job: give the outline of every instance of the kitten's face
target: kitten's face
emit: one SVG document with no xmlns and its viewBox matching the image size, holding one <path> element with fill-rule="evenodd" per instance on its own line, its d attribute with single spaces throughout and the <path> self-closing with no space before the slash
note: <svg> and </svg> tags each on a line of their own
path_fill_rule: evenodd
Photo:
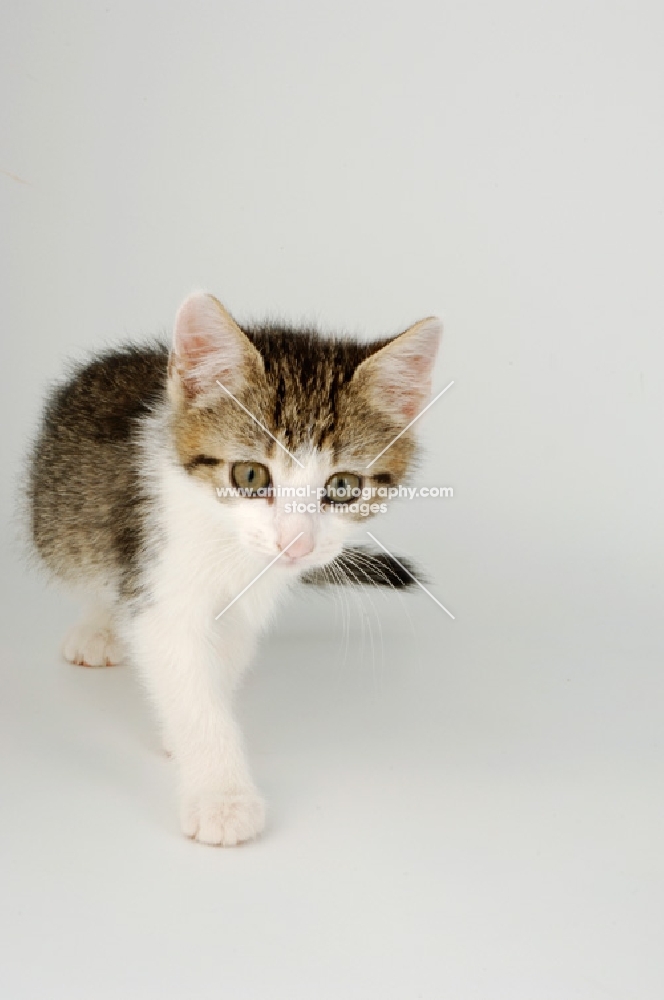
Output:
<svg viewBox="0 0 664 1000">
<path fill-rule="evenodd" d="M 173 429 L 178 458 L 187 474 L 219 505 L 220 516 L 231 520 L 239 543 L 269 560 L 283 553 L 277 565 L 299 571 L 330 562 L 338 555 L 346 539 L 388 502 L 383 492 L 404 479 L 415 448 L 411 431 L 399 435 L 425 404 L 430 391 L 431 372 L 440 337 L 440 322 L 426 319 L 394 340 L 370 344 L 323 338 L 315 334 L 276 327 L 242 331 L 214 298 L 197 293 L 184 302 L 177 316 L 169 372 L 169 393 L 173 409 Z"/>
</svg>

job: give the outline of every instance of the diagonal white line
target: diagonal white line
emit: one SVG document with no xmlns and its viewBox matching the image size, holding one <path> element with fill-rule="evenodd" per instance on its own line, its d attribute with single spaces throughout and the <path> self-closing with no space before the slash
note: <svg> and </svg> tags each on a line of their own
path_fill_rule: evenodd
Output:
<svg viewBox="0 0 664 1000">
<path fill-rule="evenodd" d="M 216 382 L 243 410 L 272 440 L 302 468 L 305 466 L 264 426 L 221 382 L 217 379 Z"/>
<path fill-rule="evenodd" d="M 365 468 L 369 468 L 419 419 L 454 383 L 454 379 L 426 405 L 404 429 L 400 432 L 393 439 Z"/>
<path fill-rule="evenodd" d="M 263 569 L 257 575 L 215 618 L 216 621 L 261 577 L 270 567 L 275 564 L 301 536 L 305 532 L 301 532 Z"/>
<path fill-rule="evenodd" d="M 455 621 L 455 616 L 437 600 L 423 584 L 374 536 L 371 532 L 367 531 L 368 536 L 386 553 L 394 560 L 401 569 L 405 571 L 422 590 L 444 611 Z"/>
</svg>

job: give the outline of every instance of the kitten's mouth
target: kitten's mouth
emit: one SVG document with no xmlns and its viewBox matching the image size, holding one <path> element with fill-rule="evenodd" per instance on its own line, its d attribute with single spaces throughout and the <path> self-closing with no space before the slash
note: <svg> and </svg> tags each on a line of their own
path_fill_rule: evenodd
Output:
<svg viewBox="0 0 664 1000">
<path fill-rule="evenodd" d="M 325 554 L 315 551 L 310 551 L 300 555 L 292 556 L 284 550 L 277 555 L 274 567 L 275 569 L 281 567 L 286 570 L 298 571 L 315 569 L 324 566 L 333 560 L 339 553 L 335 551 Z"/>
<path fill-rule="evenodd" d="M 277 559 L 276 565 L 288 569 L 299 570 L 303 568 L 310 568 L 311 566 L 316 564 L 316 560 L 311 560 L 308 556 L 289 558 L 288 554 L 282 557 Z"/>
</svg>

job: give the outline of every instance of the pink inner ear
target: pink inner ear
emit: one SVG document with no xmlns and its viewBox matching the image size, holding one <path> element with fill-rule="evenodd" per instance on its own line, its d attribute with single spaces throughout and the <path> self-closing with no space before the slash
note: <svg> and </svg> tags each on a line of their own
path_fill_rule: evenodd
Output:
<svg viewBox="0 0 664 1000">
<path fill-rule="evenodd" d="M 408 421 L 412 420 L 419 412 L 426 403 L 431 390 L 431 381 L 425 376 L 426 366 L 421 369 L 421 378 L 413 379 L 407 385 L 405 381 L 399 382 L 386 382 L 379 386 L 382 397 L 383 408 L 390 410 Z"/>
<path fill-rule="evenodd" d="M 188 298 L 181 307 L 176 318 L 173 341 L 173 351 L 176 358 L 176 368 L 191 394 L 195 394 L 215 388 L 216 380 L 220 381 L 230 389 L 237 380 L 242 362 L 242 333 L 231 318 L 215 300 L 203 293 L 197 293 Z"/>
<path fill-rule="evenodd" d="M 190 333 L 188 331 L 182 338 L 179 347 L 178 353 L 182 358 L 194 363 L 214 351 L 215 347 L 212 338 L 208 335 L 194 331 Z"/>
<path fill-rule="evenodd" d="M 408 422 L 416 416 L 426 403 L 431 391 L 431 377 L 440 339 L 441 327 L 439 320 L 433 319 L 421 322 L 375 355 L 373 360 L 375 388 L 377 392 L 377 401 L 384 410 Z"/>
</svg>

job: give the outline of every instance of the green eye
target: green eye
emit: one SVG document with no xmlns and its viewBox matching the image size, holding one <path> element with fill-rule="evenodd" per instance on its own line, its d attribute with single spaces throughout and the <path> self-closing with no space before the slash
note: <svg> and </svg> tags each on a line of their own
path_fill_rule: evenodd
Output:
<svg viewBox="0 0 664 1000">
<path fill-rule="evenodd" d="M 252 462 L 236 462 L 231 469 L 231 479 L 234 486 L 243 491 L 246 496 L 266 495 L 267 490 L 271 483 L 270 470 L 263 464 Z M 258 494 L 258 491 L 265 491 L 265 493 Z"/>
<path fill-rule="evenodd" d="M 339 502 L 347 502 L 360 495 L 362 487 L 362 478 L 356 474 L 344 472 L 340 472 L 331 476 L 326 483 L 326 497 L 328 501 L 332 503 Z"/>
</svg>

